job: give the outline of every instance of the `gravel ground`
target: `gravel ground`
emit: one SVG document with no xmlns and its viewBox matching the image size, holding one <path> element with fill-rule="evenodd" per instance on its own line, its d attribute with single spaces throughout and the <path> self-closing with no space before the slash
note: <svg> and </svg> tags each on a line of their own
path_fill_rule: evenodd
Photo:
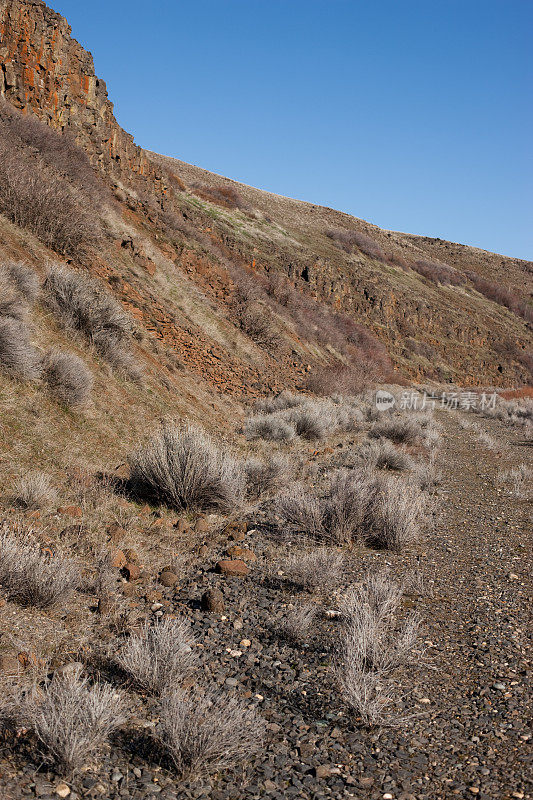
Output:
<svg viewBox="0 0 533 800">
<path fill-rule="evenodd" d="M 280 635 L 280 624 L 291 605 L 306 601 L 305 593 L 291 594 L 291 588 L 271 578 L 277 546 L 259 531 L 247 533 L 244 544 L 259 557 L 246 578 L 225 578 L 211 569 L 230 541 L 213 544 L 196 571 L 177 590 L 165 589 L 163 611 L 184 614 L 191 620 L 203 663 L 194 680 L 203 685 L 217 685 L 255 704 L 269 726 L 264 751 L 241 771 L 212 776 L 211 781 L 179 782 L 156 757 L 149 738 L 157 722 L 156 702 L 132 693 L 133 717 L 118 734 L 100 765 L 62 786 L 62 779 L 6 742 L 0 764 L 0 796 L 8 800 L 22 797 L 57 798 L 70 789 L 70 798 L 210 798 L 214 800 L 239 800 L 243 798 L 391 798 L 395 800 L 456 797 L 529 798 L 527 776 L 530 745 L 527 696 L 530 662 L 527 651 L 530 500 L 515 498 L 495 479 L 499 470 L 521 463 L 532 463 L 531 448 L 520 441 L 520 432 L 493 420 L 475 420 L 499 442 L 500 450 L 489 450 L 477 440 L 475 431 L 460 429 L 457 414 L 440 413 L 444 441 L 438 459 L 443 478 L 436 492 L 438 510 L 433 527 L 426 539 L 399 555 L 360 549 L 349 556 L 347 581 L 358 580 L 368 568 L 387 564 L 395 575 L 417 574 L 403 601 L 406 611 L 416 609 L 424 620 L 416 664 L 397 672 L 398 698 L 397 713 L 405 718 L 395 726 L 369 730 L 348 714 L 335 685 L 332 670 L 339 641 L 338 622 L 321 614 L 306 642 L 294 645 Z M 201 611 L 200 600 L 206 588 L 217 586 L 224 592 L 224 613 L 218 614 Z M 334 607 L 334 598 L 329 598 L 325 607 Z"/>
</svg>

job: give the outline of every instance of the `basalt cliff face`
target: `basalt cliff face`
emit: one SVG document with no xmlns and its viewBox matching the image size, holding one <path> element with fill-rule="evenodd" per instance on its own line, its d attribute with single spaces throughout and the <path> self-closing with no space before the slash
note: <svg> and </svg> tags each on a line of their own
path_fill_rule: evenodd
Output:
<svg viewBox="0 0 533 800">
<path fill-rule="evenodd" d="M 124 180 L 128 183 L 133 179 L 139 182 L 148 181 L 151 191 L 160 189 L 161 173 L 140 147 L 135 145 L 132 137 L 119 126 L 113 114 L 113 105 L 109 99 L 105 82 L 96 76 L 92 56 L 71 35 L 71 28 L 66 20 L 39 0 L 0 0 L 0 94 L 18 109 L 31 111 L 57 130 L 72 132 L 77 142 L 88 154 L 92 163 L 118 182 Z"/>
<path fill-rule="evenodd" d="M 105 237 L 87 254 L 69 258 L 102 279 L 143 327 L 158 352 L 144 355 L 176 387 L 186 374 L 205 382 L 205 392 L 243 396 L 294 385 L 346 389 L 373 379 L 512 386 L 529 382 L 531 365 L 532 264 L 449 242 L 388 231 L 336 211 L 263 192 L 173 159 L 144 151 L 117 123 L 104 81 L 96 76 L 91 55 L 73 38 L 67 21 L 39 0 L 0 0 L 0 95 L 24 116 L 34 115 L 60 134 L 70 133 L 91 162 L 112 198 L 101 215 Z M 4 221 L 0 255 L 23 257 L 36 264 L 56 256 Z M 178 362 L 178 369 L 168 367 L 168 361 Z"/>
</svg>

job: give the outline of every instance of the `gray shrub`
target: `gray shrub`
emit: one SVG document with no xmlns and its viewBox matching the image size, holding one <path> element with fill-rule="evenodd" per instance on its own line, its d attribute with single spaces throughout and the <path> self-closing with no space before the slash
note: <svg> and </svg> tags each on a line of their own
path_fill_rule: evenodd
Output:
<svg viewBox="0 0 533 800">
<path fill-rule="evenodd" d="M 93 376 L 83 361 L 76 354 L 53 350 L 47 353 L 43 360 L 43 368 L 42 377 L 52 394 L 59 400 L 67 406 L 74 407 L 85 404 L 90 396 L 93 383 Z"/>
</svg>

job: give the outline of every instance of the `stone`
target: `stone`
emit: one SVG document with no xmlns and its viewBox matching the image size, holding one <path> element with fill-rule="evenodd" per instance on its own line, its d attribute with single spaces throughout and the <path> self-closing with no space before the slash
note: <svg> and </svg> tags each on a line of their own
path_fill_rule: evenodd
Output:
<svg viewBox="0 0 533 800">
<path fill-rule="evenodd" d="M 214 613 L 220 613 L 224 611 L 224 597 L 221 591 L 216 588 L 209 589 L 202 595 L 201 604 L 202 609 Z"/>
<path fill-rule="evenodd" d="M 209 529 L 209 525 L 206 519 L 201 517 L 196 521 L 194 528 L 195 532 L 200 533 L 206 533 Z"/>
<path fill-rule="evenodd" d="M 75 518 L 82 518 L 82 510 L 79 506 L 73 505 L 65 506 L 58 507 L 57 512 L 59 515 L 68 516 Z"/>
<path fill-rule="evenodd" d="M 141 573 L 141 569 L 138 564 L 127 562 L 124 567 L 122 571 L 124 575 L 128 581 L 136 580 L 140 577 Z"/>
<path fill-rule="evenodd" d="M 122 569 L 126 565 L 127 561 L 125 554 L 122 550 L 117 549 L 112 551 L 110 559 L 112 568 Z"/>
<path fill-rule="evenodd" d="M 123 540 L 127 537 L 127 531 L 123 527 L 116 523 L 111 524 L 113 525 L 108 526 L 107 533 L 112 543 L 116 543 Z"/>
<path fill-rule="evenodd" d="M 246 561 L 254 562 L 257 561 L 257 557 L 254 552 L 250 550 L 239 545 L 233 545 L 228 548 L 227 551 L 228 556 L 232 559 L 240 559 Z"/>
<path fill-rule="evenodd" d="M 315 773 L 317 778 L 326 778 L 331 776 L 331 767 L 328 765 L 320 765 L 315 768 Z"/>
<path fill-rule="evenodd" d="M 139 557 L 136 551 L 132 549 L 126 549 L 124 552 L 127 562 L 138 564 L 139 562 Z"/>
<path fill-rule="evenodd" d="M 205 557 L 207 556 L 209 552 L 209 548 L 204 544 L 198 548 L 198 555 L 201 557 Z"/>
<path fill-rule="evenodd" d="M 7 675 L 17 675 L 21 668 L 21 664 L 20 661 L 15 653 L 11 654 L 8 653 L 0 655 L 0 673 Z"/>
<path fill-rule="evenodd" d="M 241 560 L 222 560 L 216 563 L 215 570 L 220 573 L 230 577 L 245 577 L 250 573 L 250 568 Z"/>
<path fill-rule="evenodd" d="M 55 793 L 58 797 L 63 798 L 68 797 L 71 793 L 70 787 L 66 783 L 62 782 L 57 785 L 55 789 Z"/>
<path fill-rule="evenodd" d="M 159 580 L 163 586 L 168 587 L 173 587 L 177 585 L 179 580 L 178 576 L 173 572 L 166 569 L 161 572 Z"/>
</svg>

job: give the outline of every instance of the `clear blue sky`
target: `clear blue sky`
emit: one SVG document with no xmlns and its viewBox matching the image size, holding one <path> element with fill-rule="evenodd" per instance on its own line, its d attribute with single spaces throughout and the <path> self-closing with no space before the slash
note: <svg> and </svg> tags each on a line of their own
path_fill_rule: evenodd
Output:
<svg viewBox="0 0 533 800">
<path fill-rule="evenodd" d="M 145 0 L 47 0 L 72 24 L 74 36 L 93 53 L 97 74 L 106 80 L 119 122 L 143 146 L 267 190 L 344 210 L 386 228 L 440 237 L 523 258 L 533 259 L 532 78 L 533 1 L 525 0 L 165 0 L 151 4 Z"/>
</svg>

